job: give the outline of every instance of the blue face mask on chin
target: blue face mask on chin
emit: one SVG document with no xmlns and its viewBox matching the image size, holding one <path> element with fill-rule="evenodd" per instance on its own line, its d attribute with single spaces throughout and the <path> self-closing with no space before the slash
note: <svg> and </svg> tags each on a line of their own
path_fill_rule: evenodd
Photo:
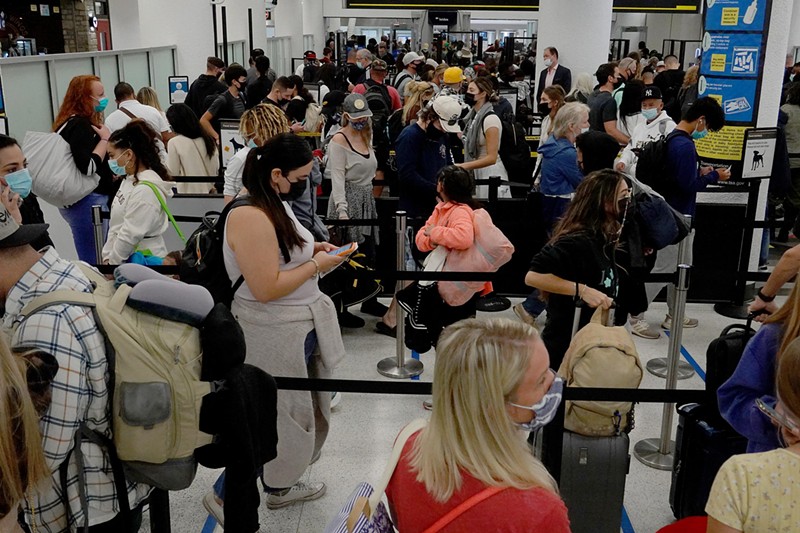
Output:
<svg viewBox="0 0 800 533">
<path fill-rule="evenodd" d="M 517 423 L 517 426 L 526 431 L 534 431 L 543 427 L 551 422 L 555 416 L 562 399 L 564 383 L 562 378 L 556 375 L 552 384 L 547 392 L 540 401 L 532 406 L 524 406 L 509 402 L 510 405 L 520 408 L 530 410 L 534 412 L 534 418 L 530 421 L 526 423 Z"/>
<path fill-rule="evenodd" d="M 31 193 L 32 178 L 27 168 L 24 168 L 17 171 L 10 173 L 5 176 L 5 180 L 12 192 L 17 193 L 21 198 L 25 198 Z"/>
<path fill-rule="evenodd" d="M 708 134 L 708 130 L 706 129 L 699 131 L 696 128 L 692 133 L 691 135 L 692 139 L 697 140 L 705 138 Z"/>
</svg>

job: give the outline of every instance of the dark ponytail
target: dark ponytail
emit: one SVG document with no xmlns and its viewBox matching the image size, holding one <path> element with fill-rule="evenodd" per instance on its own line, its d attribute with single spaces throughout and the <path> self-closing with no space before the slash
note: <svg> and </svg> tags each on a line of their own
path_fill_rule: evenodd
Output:
<svg viewBox="0 0 800 533">
<path fill-rule="evenodd" d="M 448 200 L 454 203 L 464 204 L 468 206 L 473 210 L 481 208 L 481 204 L 473 198 L 474 184 L 474 180 L 470 172 L 456 165 L 449 165 L 442 168 L 437 175 L 437 179 L 442 185 L 443 191 Z"/>
<path fill-rule="evenodd" d="M 155 142 L 158 134 L 143 120 L 134 118 L 123 128 L 114 132 L 109 139 L 109 143 L 120 149 L 130 149 L 135 155 L 137 162 L 146 168 L 155 172 L 165 181 L 172 181 L 167 169 L 161 160 Z"/>
<path fill-rule="evenodd" d="M 271 179 L 273 169 L 279 169 L 285 177 L 293 170 L 300 168 L 311 162 L 313 157 L 308 144 L 305 140 L 291 133 L 282 133 L 273 137 L 262 146 L 251 150 L 245 164 L 242 180 L 250 195 L 251 203 L 263 211 L 271 221 L 275 229 L 281 253 L 286 263 L 290 263 L 290 250 L 295 247 L 302 247 L 304 242 L 286 211 L 278 194 L 272 187 Z"/>
</svg>

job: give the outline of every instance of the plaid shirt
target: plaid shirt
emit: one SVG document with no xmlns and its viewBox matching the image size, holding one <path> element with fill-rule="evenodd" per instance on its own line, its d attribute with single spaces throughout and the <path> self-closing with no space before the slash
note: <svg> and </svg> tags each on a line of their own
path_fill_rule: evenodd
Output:
<svg viewBox="0 0 800 533">
<path fill-rule="evenodd" d="M 89 308 L 64 304 L 51 306 L 36 313 L 20 323 L 20 314 L 25 305 L 37 297 L 52 291 L 65 289 L 86 292 L 91 292 L 91 284 L 75 265 L 60 258 L 53 248 L 47 248 L 38 262 L 12 287 L 7 296 L 3 328 L 14 332 L 12 342 L 13 348 L 36 349 L 53 355 L 58 361 L 59 369 L 52 385 L 52 401 L 40 424 L 46 461 L 52 472 L 52 485 L 45 485 L 25 503 L 26 520 L 30 525 L 34 519 L 39 531 L 53 533 L 81 527 L 84 519 L 78 492 L 78 478 L 81 474 L 85 480 L 91 526 L 113 519 L 119 508 L 110 461 L 101 448 L 89 442 L 83 442 L 84 469 L 78 473 L 73 453 L 68 468 L 67 489 L 73 522 L 69 525 L 62 499 L 62 490 L 58 470 L 73 447 L 75 434 L 81 423 L 107 436 L 112 435 L 104 340 Z M 150 487 L 128 483 L 128 495 L 133 509 L 147 494 Z"/>
</svg>

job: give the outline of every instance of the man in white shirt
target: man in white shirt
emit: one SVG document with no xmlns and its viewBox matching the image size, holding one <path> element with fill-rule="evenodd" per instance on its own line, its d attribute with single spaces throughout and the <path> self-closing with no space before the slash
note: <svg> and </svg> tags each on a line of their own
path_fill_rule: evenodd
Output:
<svg viewBox="0 0 800 533">
<path fill-rule="evenodd" d="M 136 100 L 134 89 L 131 85 L 125 82 L 119 82 L 114 89 L 115 98 L 118 109 L 110 114 L 106 119 L 105 124 L 112 133 L 123 128 L 132 120 L 136 118 L 143 120 L 157 133 L 156 144 L 162 161 L 166 162 L 166 154 L 165 145 L 170 138 L 174 136 L 165 117 L 154 107 L 142 104 Z"/>
<path fill-rule="evenodd" d="M 634 177 L 636 173 L 637 152 L 641 149 L 644 144 L 658 140 L 666 136 L 675 129 L 676 124 L 664 110 L 664 106 L 660 89 L 655 86 L 648 86 L 644 90 L 642 102 L 642 114 L 647 122 L 640 123 L 633 131 L 629 142 L 624 148 L 615 165 L 616 169 Z"/>
</svg>

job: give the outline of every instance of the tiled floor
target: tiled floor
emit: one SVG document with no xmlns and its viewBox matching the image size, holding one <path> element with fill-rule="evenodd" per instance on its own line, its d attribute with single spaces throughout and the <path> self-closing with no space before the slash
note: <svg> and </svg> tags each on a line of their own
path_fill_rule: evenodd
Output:
<svg viewBox="0 0 800 533">
<path fill-rule="evenodd" d="M 327 494 L 318 500 L 271 512 L 262 504 L 260 515 L 261 530 L 282 533 L 320 532 L 360 481 L 377 481 L 387 459 L 394 438 L 402 426 L 414 418 L 427 416 L 422 407 L 423 397 L 382 395 L 344 394 L 342 402 L 334 412 L 331 433 L 318 462 L 308 469 L 307 478 L 327 483 Z M 671 473 L 652 469 L 632 458 L 626 488 L 625 505 L 633 530 L 638 533 L 652 533 L 673 521 L 668 499 Z M 344 338 L 349 356 L 336 373 L 336 377 L 347 379 L 387 380 L 374 369 L 378 360 L 394 354 L 394 340 L 375 334 L 371 330 L 376 319 L 364 316 L 368 325 L 362 329 L 345 331 Z M 172 530 L 180 532 L 202 532 L 207 516 L 201 504 L 202 496 L 211 486 L 218 472 L 201 469 L 193 485 L 187 490 L 171 494 Z M 683 345 L 701 368 L 705 368 L 705 351 L 707 346 L 731 320 L 716 314 L 709 305 L 689 304 L 687 314 L 700 320 L 700 328 L 684 330 Z M 631 435 L 631 447 L 641 439 L 659 436 L 663 409 L 662 404 L 639 404 L 636 409 L 636 426 Z M 663 336 L 658 340 L 646 340 L 635 337 L 643 365 L 652 358 L 666 356 L 669 341 Z M 646 315 L 652 324 L 660 324 L 665 312 L 665 304 L 656 303 Z M 421 356 L 426 369 L 421 378 L 424 382 L 432 379 L 435 356 L 430 352 Z M 646 373 L 641 388 L 663 388 L 665 381 Z M 678 383 L 679 388 L 698 389 L 703 387 L 703 381 L 696 375 Z M 509 309 L 501 314 L 514 319 L 513 312 Z M 673 436 L 678 423 L 673 420 Z"/>
</svg>

